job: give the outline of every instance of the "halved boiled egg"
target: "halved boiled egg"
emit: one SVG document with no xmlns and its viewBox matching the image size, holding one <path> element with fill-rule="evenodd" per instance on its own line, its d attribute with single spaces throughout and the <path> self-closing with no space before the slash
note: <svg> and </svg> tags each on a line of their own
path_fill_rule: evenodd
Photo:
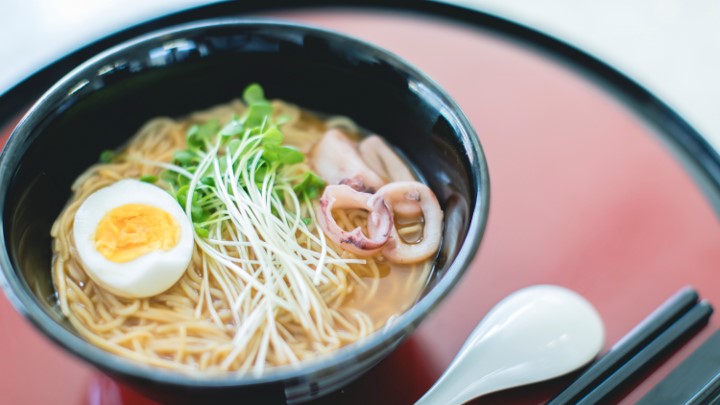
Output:
<svg viewBox="0 0 720 405">
<path fill-rule="evenodd" d="M 92 194 L 81 204 L 74 218 L 73 235 L 79 257 L 88 275 L 100 286 L 119 296 L 137 298 L 156 295 L 168 289 L 181 278 L 189 264 L 193 251 L 193 232 L 191 222 L 175 199 L 163 189 L 137 180 L 128 179 L 119 181 Z"/>
</svg>

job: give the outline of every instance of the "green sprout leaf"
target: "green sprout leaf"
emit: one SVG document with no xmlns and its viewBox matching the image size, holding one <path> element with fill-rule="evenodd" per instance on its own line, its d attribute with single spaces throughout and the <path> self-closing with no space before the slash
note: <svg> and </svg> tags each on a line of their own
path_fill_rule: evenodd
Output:
<svg viewBox="0 0 720 405">
<path fill-rule="evenodd" d="M 178 184 L 178 174 L 170 170 L 165 170 L 160 173 L 159 179 L 173 186 L 177 186 Z"/>
<path fill-rule="evenodd" d="M 201 183 L 207 186 L 211 187 L 215 187 L 215 181 L 213 177 L 207 176 L 201 179 Z"/>
<path fill-rule="evenodd" d="M 268 123 L 270 119 L 273 109 L 271 104 L 266 101 L 251 103 L 244 121 L 245 128 L 261 127 Z"/>
<path fill-rule="evenodd" d="M 263 135 L 263 138 L 265 142 L 265 145 L 281 145 L 283 141 L 284 137 L 282 133 L 275 127 L 273 126 L 266 131 Z"/>
<path fill-rule="evenodd" d="M 192 148 L 202 149 L 205 145 L 208 142 L 215 136 L 220 128 L 219 120 L 214 119 L 206 122 L 200 125 L 194 125 L 189 128 L 186 135 L 187 137 L 187 145 Z"/>
<path fill-rule="evenodd" d="M 116 152 L 112 150 L 106 150 L 102 151 L 99 157 L 99 161 L 102 163 L 109 164 L 107 163 L 112 163 L 113 161 L 116 157 Z"/>
<path fill-rule="evenodd" d="M 183 167 L 187 167 L 198 162 L 198 158 L 196 154 L 190 151 L 186 150 L 182 150 L 174 153 L 173 158 L 175 163 Z"/>
<path fill-rule="evenodd" d="M 187 201 L 187 198 L 189 187 L 188 185 L 182 185 L 178 190 L 175 196 L 179 204 L 184 208 Z"/>
<path fill-rule="evenodd" d="M 195 231 L 199 237 L 204 238 L 208 237 L 209 236 L 209 232 L 207 228 L 201 226 L 196 224 L 194 227 Z"/>
<path fill-rule="evenodd" d="M 238 139 L 232 139 L 227 143 L 226 147 L 227 147 L 230 154 L 233 155 L 236 153 L 242 142 Z"/>
<path fill-rule="evenodd" d="M 269 162 L 289 165 L 303 162 L 305 158 L 304 154 L 293 147 L 289 146 L 266 145 L 264 149 L 263 154 L 263 158 Z"/>
<path fill-rule="evenodd" d="M 139 180 L 143 182 L 154 184 L 155 183 L 158 181 L 158 177 L 153 175 L 142 175 Z"/>
<path fill-rule="evenodd" d="M 243 93 L 243 100 L 249 105 L 256 103 L 262 102 L 266 101 L 263 88 L 257 83 L 252 83 L 246 87 Z"/>
<path fill-rule="evenodd" d="M 245 131 L 245 127 L 244 123 L 236 119 L 234 119 L 224 126 L 220 132 L 220 135 L 228 137 L 237 136 L 241 134 Z"/>
<path fill-rule="evenodd" d="M 194 223 L 198 223 L 206 221 L 210 216 L 209 212 L 205 210 L 200 206 L 194 204 L 191 206 L 191 210 L 192 220 Z"/>
<path fill-rule="evenodd" d="M 302 180 L 296 185 L 293 188 L 296 194 L 300 195 L 305 194 L 311 199 L 317 198 L 320 190 L 326 186 L 326 182 L 316 174 L 308 170 L 304 175 Z"/>
</svg>

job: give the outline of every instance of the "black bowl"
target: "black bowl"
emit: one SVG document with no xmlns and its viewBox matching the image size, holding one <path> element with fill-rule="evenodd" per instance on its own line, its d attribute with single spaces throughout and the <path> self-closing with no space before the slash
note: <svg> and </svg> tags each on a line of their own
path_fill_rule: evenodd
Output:
<svg viewBox="0 0 720 405">
<path fill-rule="evenodd" d="M 252 20 L 226 19 L 192 23 L 149 34 L 111 49 L 82 64 L 53 86 L 31 109 L 15 129 L 0 158 L 0 205 L 4 248 L 0 253 L 4 288 L 13 305 L 39 329 L 64 348 L 107 373 L 162 401 L 206 403 L 228 398 L 241 399 L 253 403 L 263 400 L 305 401 L 341 388 L 389 354 L 449 292 L 469 265 L 481 240 L 488 213 L 488 178 L 486 161 L 476 135 L 458 106 L 432 80 L 392 54 L 371 45 L 332 32 L 295 24 Z M 445 210 L 444 238 L 435 268 L 420 300 L 393 323 L 369 337 L 295 369 L 279 369 L 261 377 L 232 374 L 196 376 L 140 365 L 104 351 L 80 338 L 56 307 L 50 269 L 51 253 L 50 226 L 69 198 L 71 182 L 96 160 L 102 150 L 117 148 L 147 120 L 158 115 L 179 116 L 236 98 L 251 81 L 261 83 L 270 97 L 284 99 L 315 111 L 350 116 L 367 129 L 383 135 L 417 166 Z"/>
</svg>

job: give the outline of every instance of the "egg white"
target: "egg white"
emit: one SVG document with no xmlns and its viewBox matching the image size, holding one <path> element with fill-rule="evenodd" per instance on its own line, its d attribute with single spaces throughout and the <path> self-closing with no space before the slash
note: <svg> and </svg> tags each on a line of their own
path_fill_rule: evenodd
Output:
<svg viewBox="0 0 720 405">
<path fill-rule="evenodd" d="M 193 231 L 191 222 L 176 200 L 163 189 L 147 183 L 131 179 L 117 181 L 112 185 L 101 189 L 90 195 L 79 208 L 74 218 L 73 235 L 79 258 L 90 278 L 102 287 L 117 295 L 132 298 L 148 297 L 164 292 L 179 280 L 184 273 L 191 259 L 193 251 Z M 110 210 L 127 204 L 141 204 L 158 208 L 165 211 L 173 217 L 180 229 L 180 237 L 178 243 L 170 250 L 158 250 L 150 252 L 130 261 L 118 263 L 109 260 L 96 250 L 94 237 L 99 223 Z"/>
</svg>

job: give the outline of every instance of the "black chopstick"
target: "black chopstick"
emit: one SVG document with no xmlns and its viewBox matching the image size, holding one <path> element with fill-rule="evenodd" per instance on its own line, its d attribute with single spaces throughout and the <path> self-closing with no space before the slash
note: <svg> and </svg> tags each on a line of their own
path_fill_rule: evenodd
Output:
<svg viewBox="0 0 720 405">
<path fill-rule="evenodd" d="M 608 353 L 602 357 L 586 370 L 569 386 L 547 404 L 552 405 L 575 403 L 588 393 L 656 338 L 665 330 L 695 306 L 698 300 L 698 293 L 690 287 L 685 287 L 672 296 L 634 328 L 610 349 Z"/>
<path fill-rule="evenodd" d="M 702 387 L 700 391 L 693 396 L 685 405 L 696 405 L 715 404 L 720 403 L 720 373 L 713 375 L 710 381 L 709 381 Z"/>
<path fill-rule="evenodd" d="M 666 377 L 645 394 L 637 403 L 637 405 L 674 405 L 679 404 L 696 405 L 720 402 L 718 398 L 720 387 L 720 329 L 716 331 L 669 373 Z"/>
<path fill-rule="evenodd" d="M 631 378 L 644 368 L 648 364 L 668 351 L 679 341 L 693 333 L 708 322 L 709 318 L 713 311 L 712 306 L 706 301 L 701 301 L 646 346 L 579 401 L 576 404 L 596 404 L 606 399 Z"/>
</svg>

